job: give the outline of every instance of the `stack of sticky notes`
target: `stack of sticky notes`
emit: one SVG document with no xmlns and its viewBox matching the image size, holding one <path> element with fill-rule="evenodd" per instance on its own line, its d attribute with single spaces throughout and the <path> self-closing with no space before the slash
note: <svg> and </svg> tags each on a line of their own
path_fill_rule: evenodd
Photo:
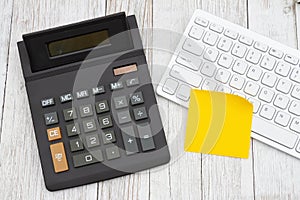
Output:
<svg viewBox="0 0 300 200">
<path fill-rule="evenodd" d="M 243 158 L 248 158 L 250 142 L 252 119 L 253 105 L 243 98 L 238 96 L 219 92 L 207 91 L 192 89 L 191 92 L 186 131 L 185 146 L 184 144 L 185 151 L 219 155 Z"/>
</svg>

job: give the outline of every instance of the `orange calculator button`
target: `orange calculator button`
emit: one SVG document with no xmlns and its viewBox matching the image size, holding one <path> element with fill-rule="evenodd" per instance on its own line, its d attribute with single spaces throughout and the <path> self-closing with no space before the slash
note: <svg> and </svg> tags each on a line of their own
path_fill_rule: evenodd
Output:
<svg viewBox="0 0 300 200">
<path fill-rule="evenodd" d="M 54 169 L 55 173 L 64 172 L 62 171 L 66 171 L 70 168 L 68 168 L 68 163 L 66 157 L 64 146 L 63 142 L 58 142 L 60 143 L 52 144 L 50 145 L 50 149 L 52 157 L 53 165 L 54 165 Z"/>
<path fill-rule="evenodd" d="M 53 128 L 47 129 L 48 139 L 50 141 L 57 140 L 62 138 L 61 134 L 60 127 L 57 127 Z"/>
</svg>

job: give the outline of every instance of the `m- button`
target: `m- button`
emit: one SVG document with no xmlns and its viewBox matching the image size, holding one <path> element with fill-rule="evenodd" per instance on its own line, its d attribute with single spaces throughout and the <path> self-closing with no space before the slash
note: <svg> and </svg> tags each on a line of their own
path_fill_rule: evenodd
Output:
<svg viewBox="0 0 300 200">
<path fill-rule="evenodd" d="M 53 128 L 47 129 L 48 140 L 51 141 L 57 140 L 62 138 L 61 134 L 60 127 L 57 127 Z"/>
</svg>

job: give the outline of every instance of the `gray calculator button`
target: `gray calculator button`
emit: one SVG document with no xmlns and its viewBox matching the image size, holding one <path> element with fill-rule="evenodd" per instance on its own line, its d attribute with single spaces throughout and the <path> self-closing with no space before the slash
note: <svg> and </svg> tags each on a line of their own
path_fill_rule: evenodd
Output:
<svg viewBox="0 0 300 200">
<path fill-rule="evenodd" d="M 104 86 L 97 86 L 99 87 L 92 88 L 92 91 L 93 95 L 96 95 L 105 93 L 105 89 Z"/>
<path fill-rule="evenodd" d="M 69 137 L 74 136 L 80 134 L 80 129 L 78 123 L 72 123 L 74 124 L 70 124 L 66 125 L 67 133 L 67 134 Z"/>
<path fill-rule="evenodd" d="M 68 102 L 73 100 L 73 97 L 71 93 L 69 93 L 67 94 L 61 95 L 60 98 L 60 102 L 63 103 Z"/>
<path fill-rule="evenodd" d="M 96 130 L 96 126 L 95 121 L 94 119 L 89 119 L 91 120 L 84 120 L 83 123 L 83 128 L 84 132 L 89 132 L 94 131 Z"/>
<path fill-rule="evenodd" d="M 107 116 L 102 116 L 98 118 L 100 126 L 100 128 L 104 129 L 105 128 L 112 127 L 113 125 L 112 120 L 110 115 L 105 115 Z"/>
<path fill-rule="evenodd" d="M 42 107 L 48 107 L 54 105 L 55 105 L 55 101 L 54 98 L 47 98 L 49 99 L 45 99 L 41 100 L 41 103 Z"/>
<path fill-rule="evenodd" d="M 73 161 L 74 167 L 79 167 L 91 164 L 96 163 L 103 161 L 103 156 L 101 150 L 97 150 L 95 151 L 88 151 L 90 152 L 80 154 L 73 156 Z"/>
<path fill-rule="evenodd" d="M 70 148 L 72 152 L 74 152 L 79 151 L 84 149 L 83 144 L 81 140 L 82 139 L 77 138 L 77 139 L 70 140 Z"/>
<path fill-rule="evenodd" d="M 103 132 L 102 137 L 103 143 L 106 144 L 112 143 L 116 141 L 115 134 L 113 130 L 111 130 L 109 131 Z"/>
<path fill-rule="evenodd" d="M 127 123 L 131 121 L 131 119 L 130 115 L 129 110 L 125 110 L 125 111 L 118 112 L 117 115 L 119 124 L 122 124 Z"/>
<path fill-rule="evenodd" d="M 76 95 L 77 99 L 80 99 L 85 98 L 89 96 L 89 94 L 88 90 L 82 90 L 77 92 L 76 91 Z"/>
<path fill-rule="evenodd" d="M 139 84 L 139 79 L 137 78 L 133 78 L 126 80 L 126 85 L 129 87 L 131 87 Z"/>
<path fill-rule="evenodd" d="M 103 100 L 98 102 L 94 105 L 96 106 L 96 111 L 99 115 L 101 113 L 107 112 L 109 111 L 109 107 L 107 101 L 108 100 Z"/>
<path fill-rule="evenodd" d="M 132 105 L 137 105 L 143 103 L 144 103 L 144 99 L 143 98 L 142 92 L 137 92 L 133 94 L 132 94 L 130 98 L 131 104 Z"/>
<path fill-rule="evenodd" d="M 146 111 L 145 107 L 139 107 L 141 108 L 137 108 L 133 109 L 134 116 L 135 120 L 139 120 L 146 119 L 148 117 Z"/>
<path fill-rule="evenodd" d="M 149 124 L 141 124 L 137 126 L 138 131 L 143 151 L 147 151 L 150 150 L 155 149 L 155 145 L 153 139 L 150 126 Z"/>
<path fill-rule="evenodd" d="M 120 80 L 119 82 L 110 83 L 110 87 L 112 91 L 113 90 L 122 89 L 123 88 L 123 84 Z"/>
<path fill-rule="evenodd" d="M 58 122 L 58 117 L 56 112 L 52 112 L 50 113 L 44 114 L 44 117 L 46 125 L 48 125 L 57 124 Z"/>
<path fill-rule="evenodd" d="M 113 99 L 114 103 L 116 109 L 124 108 L 128 106 L 127 100 L 125 96 L 118 96 L 120 97 L 116 97 Z"/>
<path fill-rule="evenodd" d="M 69 121 L 75 119 L 77 119 L 77 115 L 76 110 L 75 108 L 67 108 L 69 109 L 64 109 L 63 112 L 64 117 L 65 121 Z"/>
<path fill-rule="evenodd" d="M 100 144 L 98 134 L 94 134 L 86 136 L 86 141 L 88 149 L 89 148 L 97 146 L 101 145 Z"/>
<path fill-rule="evenodd" d="M 119 150 L 117 146 L 113 146 L 106 149 L 106 155 L 108 160 L 110 160 L 115 159 L 120 157 L 120 155 Z"/>
<path fill-rule="evenodd" d="M 135 135 L 134 131 L 133 126 L 127 126 L 129 127 L 125 127 L 121 128 L 122 132 L 122 136 L 126 152 L 127 155 L 130 155 L 139 152 Z"/>
<path fill-rule="evenodd" d="M 92 107 L 91 104 L 87 104 L 89 105 L 84 105 L 79 107 L 80 115 L 82 117 L 87 117 L 93 115 Z"/>
</svg>

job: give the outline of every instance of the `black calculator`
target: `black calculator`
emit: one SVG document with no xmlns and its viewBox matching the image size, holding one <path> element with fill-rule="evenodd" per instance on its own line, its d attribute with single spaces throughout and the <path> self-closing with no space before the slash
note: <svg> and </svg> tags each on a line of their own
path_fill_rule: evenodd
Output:
<svg viewBox="0 0 300 200">
<path fill-rule="evenodd" d="M 48 190 L 53 191 L 109 179 L 125 175 L 164 164 L 170 161 L 170 156 L 147 64 L 135 16 L 126 16 L 124 12 L 46 30 L 23 35 L 23 41 L 18 42 L 18 46 L 35 132 L 45 183 Z"/>
</svg>

